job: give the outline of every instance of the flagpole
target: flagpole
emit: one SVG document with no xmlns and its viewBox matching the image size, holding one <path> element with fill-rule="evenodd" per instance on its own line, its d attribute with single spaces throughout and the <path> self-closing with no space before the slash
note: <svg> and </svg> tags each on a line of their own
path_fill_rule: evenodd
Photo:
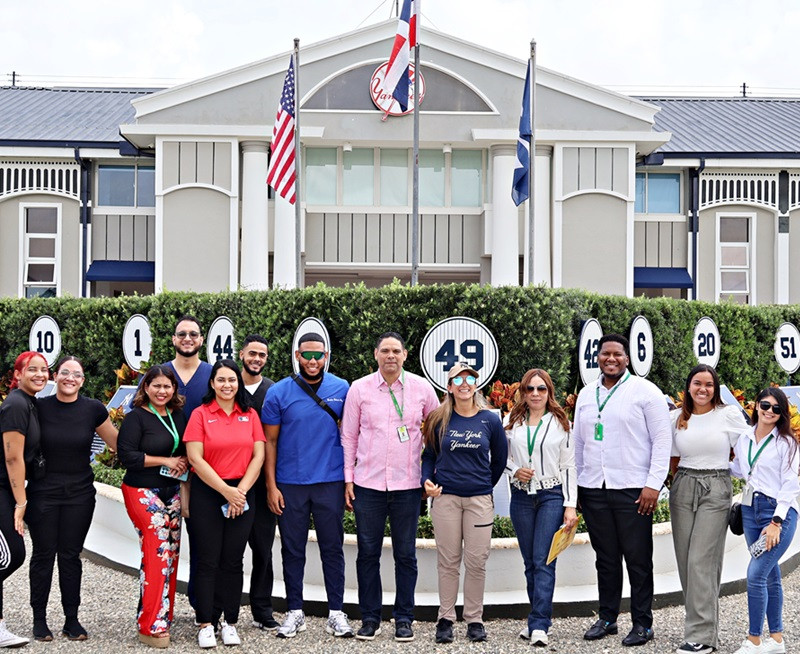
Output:
<svg viewBox="0 0 800 654">
<path fill-rule="evenodd" d="M 415 33 L 414 65 L 415 69 L 414 80 L 413 150 L 412 197 L 412 221 L 411 286 L 418 285 L 419 263 L 419 169 L 419 113 L 420 101 L 419 97 L 420 55 L 419 28 L 421 16 L 420 0 L 415 0 L 414 5 L 416 35 Z"/>
<path fill-rule="evenodd" d="M 295 245 L 296 288 L 302 288 L 301 255 L 301 200 L 300 187 L 301 165 L 300 128 L 299 83 L 299 38 L 294 38 L 294 75 L 295 79 L 293 104 L 294 108 L 295 132 L 294 137 L 295 159 Z"/>
<path fill-rule="evenodd" d="M 529 159 L 529 170 L 528 174 L 529 180 L 528 215 L 529 227 L 528 242 L 528 284 L 533 285 L 535 281 L 534 272 L 534 255 L 535 243 L 534 239 L 535 225 L 535 197 L 534 193 L 535 183 L 535 161 L 536 139 L 534 126 L 535 120 L 534 110 L 535 106 L 536 74 L 536 42 L 533 38 L 530 43 L 530 55 L 529 64 L 531 71 L 530 77 L 531 83 L 530 94 L 530 127 L 531 139 Z"/>
</svg>

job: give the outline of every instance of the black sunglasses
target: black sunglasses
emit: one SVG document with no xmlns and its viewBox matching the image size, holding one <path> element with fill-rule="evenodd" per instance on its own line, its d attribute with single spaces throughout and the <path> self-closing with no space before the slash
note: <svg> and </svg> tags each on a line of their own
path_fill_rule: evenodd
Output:
<svg viewBox="0 0 800 654">
<path fill-rule="evenodd" d="M 759 405 L 762 411 L 772 411 L 776 415 L 781 415 L 782 413 L 780 406 L 777 404 L 773 404 L 766 400 L 760 400 Z"/>
<path fill-rule="evenodd" d="M 538 386 L 531 385 L 527 385 L 526 388 L 527 392 L 532 392 L 536 390 L 541 393 L 543 393 L 547 391 L 547 389 L 546 385 L 536 385 Z"/>
</svg>

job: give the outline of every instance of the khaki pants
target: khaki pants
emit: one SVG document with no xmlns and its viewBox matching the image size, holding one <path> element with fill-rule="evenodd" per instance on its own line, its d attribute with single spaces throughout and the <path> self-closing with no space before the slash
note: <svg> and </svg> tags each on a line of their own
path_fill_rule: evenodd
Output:
<svg viewBox="0 0 800 654">
<path fill-rule="evenodd" d="M 453 495 L 443 495 L 433 500 L 431 512 L 438 555 L 439 619 L 443 618 L 456 622 L 455 606 L 458 593 L 461 562 L 463 557 L 465 570 L 464 589 L 464 619 L 467 623 L 482 622 L 483 601 L 485 582 L 485 565 L 489 555 L 494 511 L 492 495 L 461 497 Z"/>
</svg>

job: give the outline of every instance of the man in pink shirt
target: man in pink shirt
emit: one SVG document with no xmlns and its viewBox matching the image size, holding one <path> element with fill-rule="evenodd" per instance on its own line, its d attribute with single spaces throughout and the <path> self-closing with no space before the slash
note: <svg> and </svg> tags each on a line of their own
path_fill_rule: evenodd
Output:
<svg viewBox="0 0 800 654">
<path fill-rule="evenodd" d="M 414 637 L 412 626 L 417 568 L 415 542 L 421 499 L 421 456 L 423 441 L 420 426 L 426 416 L 440 404 L 433 387 L 424 378 L 405 371 L 403 366 L 408 354 L 402 337 L 397 332 L 386 332 L 377 339 L 374 354 L 379 370 L 354 382 L 346 399 L 341 427 L 344 462 L 346 507 L 355 511 L 358 545 L 357 574 L 362 625 L 355 637 L 362 640 L 372 640 L 381 630 L 382 589 L 380 574 L 380 559 L 386 518 L 389 518 L 395 564 L 396 594 L 393 614 L 395 621 L 395 641 L 411 641 Z"/>
</svg>

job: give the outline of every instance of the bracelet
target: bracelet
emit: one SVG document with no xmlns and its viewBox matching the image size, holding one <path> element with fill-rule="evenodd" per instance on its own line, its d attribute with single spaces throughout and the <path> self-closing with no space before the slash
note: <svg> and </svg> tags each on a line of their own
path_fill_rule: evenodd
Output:
<svg viewBox="0 0 800 654">
<path fill-rule="evenodd" d="M 778 527 L 780 529 L 782 529 L 782 524 L 777 523 L 773 521 L 771 521 L 770 525 Z"/>
<path fill-rule="evenodd" d="M 25 508 L 26 507 L 28 503 L 27 498 L 26 501 L 24 503 L 20 504 L 15 504 L 15 509 Z"/>
</svg>

